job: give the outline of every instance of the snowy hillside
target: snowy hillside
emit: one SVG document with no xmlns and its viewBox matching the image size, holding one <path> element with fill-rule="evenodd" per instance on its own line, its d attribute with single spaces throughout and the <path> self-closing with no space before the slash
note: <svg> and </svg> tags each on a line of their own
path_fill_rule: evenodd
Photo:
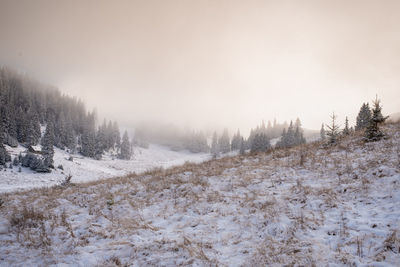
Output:
<svg viewBox="0 0 400 267">
<path fill-rule="evenodd" d="M 238 156 L 151 172 L 84 184 L 33 190 L 21 193 L 0 195 L 3 203 L 0 209 L 0 265 L 9 266 L 283 266 L 400 266 L 400 124 L 385 126 L 390 138 L 378 142 L 364 144 L 359 136 L 350 136 L 333 148 L 323 148 L 317 143 L 291 149 L 277 150 L 270 153 L 242 157 Z"/>
<path fill-rule="evenodd" d="M 127 160 L 113 159 L 110 154 L 104 155 L 102 160 L 97 160 L 82 156 L 78 154 L 72 155 L 73 161 L 68 160 L 71 155 L 65 151 L 55 148 L 54 163 L 56 167 L 62 164 L 63 170 L 57 168 L 49 174 L 37 173 L 27 168 L 21 167 L 21 174 L 17 168 L 0 170 L 0 193 L 36 187 L 50 186 L 58 184 L 65 179 L 66 175 L 72 175 L 72 181 L 78 183 L 124 175 L 135 172 L 140 173 L 157 167 L 161 167 L 165 168 L 173 166 L 181 165 L 187 161 L 192 162 L 200 162 L 209 159 L 210 155 L 206 153 L 192 153 L 185 151 L 172 151 L 166 147 L 158 145 L 150 145 L 148 149 L 139 148 L 135 148 L 135 153 L 131 160 Z M 10 153 L 13 158 L 27 149 L 21 146 L 14 148 L 6 146 L 6 148 Z"/>
</svg>

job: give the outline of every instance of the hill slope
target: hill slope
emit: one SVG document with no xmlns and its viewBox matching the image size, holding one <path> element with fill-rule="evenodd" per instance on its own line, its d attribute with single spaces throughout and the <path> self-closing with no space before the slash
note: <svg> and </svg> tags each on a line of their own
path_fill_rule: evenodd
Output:
<svg viewBox="0 0 400 267">
<path fill-rule="evenodd" d="M 180 167 L 85 184 L 34 190 L 23 193 L 0 195 L 3 202 L 0 212 L 0 265 L 25 266 L 32 265 L 117 266 L 121 265 L 136 266 L 259 266 L 303 265 L 307 266 L 346 265 L 365 265 L 396 266 L 400 260 L 400 124 L 385 126 L 390 138 L 374 143 L 363 144 L 359 135 L 342 140 L 340 145 L 328 149 L 320 148 L 318 144 L 253 156 L 225 158 L 198 164 L 186 164 Z"/>
</svg>

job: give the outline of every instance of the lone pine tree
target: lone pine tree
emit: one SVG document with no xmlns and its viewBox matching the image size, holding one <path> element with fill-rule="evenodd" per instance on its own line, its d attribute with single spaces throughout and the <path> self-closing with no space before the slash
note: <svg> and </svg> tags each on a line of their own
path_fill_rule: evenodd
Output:
<svg viewBox="0 0 400 267">
<path fill-rule="evenodd" d="M 365 137 L 366 141 L 377 141 L 381 139 L 384 135 L 384 134 L 379 128 L 380 124 L 384 123 L 388 116 L 384 117 L 382 114 L 382 108 L 380 104 L 380 100 L 379 100 L 376 95 L 376 99 L 373 102 L 372 116 L 365 131 Z"/>
<path fill-rule="evenodd" d="M 331 117 L 331 125 L 327 125 L 328 131 L 326 134 L 328 137 L 328 143 L 332 145 L 335 144 L 336 144 L 339 134 L 339 127 L 336 123 L 336 120 L 337 116 L 333 113 Z"/>
</svg>

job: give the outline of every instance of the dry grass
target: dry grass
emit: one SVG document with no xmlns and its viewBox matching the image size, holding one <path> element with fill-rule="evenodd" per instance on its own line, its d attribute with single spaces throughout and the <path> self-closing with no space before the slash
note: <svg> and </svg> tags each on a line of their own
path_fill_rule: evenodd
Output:
<svg viewBox="0 0 400 267">
<path fill-rule="evenodd" d="M 368 151 L 373 151 L 378 156 L 364 162 L 357 162 L 366 152 L 356 152 L 355 148 L 361 140 L 360 133 L 344 138 L 338 146 L 322 148 L 322 143 L 318 142 L 288 149 L 279 149 L 252 155 L 227 157 L 198 164 L 190 163 L 168 169 L 156 168 L 141 174 L 133 173 L 122 177 L 69 186 L 34 189 L 26 192 L 2 194 L 1 198 L 4 204 L 0 208 L 0 214 L 8 216 L 11 234 L 15 234 L 17 242 L 25 247 L 48 249 L 52 245 L 50 241 L 55 235 L 65 243 L 64 254 L 71 255 L 81 247 L 85 247 L 95 240 L 109 240 L 110 246 L 124 245 L 133 246 L 128 242 L 116 244 L 115 237 L 145 236 L 158 235 L 163 230 L 145 216 L 143 211 L 159 206 L 165 208 L 156 215 L 165 219 L 176 214 L 191 214 L 198 219 L 213 213 L 219 218 L 235 217 L 234 222 L 241 225 L 243 233 L 249 226 L 256 233 L 251 241 L 254 245 L 241 252 L 251 260 L 250 266 L 281 265 L 317 266 L 315 252 L 306 241 L 299 239 L 302 233 L 319 229 L 327 220 L 326 210 L 342 209 L 350 194 L 357 193 L 357 197 L 367 199 L 373 189 L 374 179 L 368 178 L 367 173 L 383 164 L 391 165 L 400 164 L 400 149 L 389 139 L 385 141 L 384 146 L 378 148 L 372 143 L 367 144 Z M 212 242 L 201 242 L 192 235 L 181 232 L 182 241 L 155 238 L 154 244 L 134 248 L 132 254 L 166 251 L 186 253 L 188 259 L 182 265 L 203 265 L 212 266 L 220 264 L 217 251 Z M 342 214 L 337 224 L 339 229 L 330 229 L 328 235 L 333 233 L 341 240 L 333 253 L 338 262 L 349 265 L 355 257 L 366 258 L 370 254 L 366 244 L 369 237 L 361 234 L 349 241 L 350 230 L 347 224 L 346 213 Z M 384 241 L 381 249 L 376 255 L 376 260 L 383 260 L 387 253 L 400 253 L 398 233 L 394 230 Z M 282 215 L 290 220 L 282 231 L 274 229 L 275 235 L 263 235 L 263 228 L 282 221 Z M 231 232 L 228 237 L 221 238 L 219 245 L 227 246 L 231 242 L 237 244 L 247 241 Z M 116 255 L 109 257 L 100 266 L 123 266 L 124 260 Z M 77 231 L 79 216 L 88 217 L 87 231 L 83 234 Z M 391 150 L 397 151 L 398 159 L 383 158 L 380 162 L 375 159 Z M 352 245 L 356 248 L 354 254 L 349 253 L 344 247 Z M 216 226 L 211 224 L 202 226 L 212 232 Z M 319 187 L 310 186 L 309 179 L 317 181 Z M 263 220 L 258 226 L 251 225 L 252 220 Z M 315 200 L 321 201 L 317 208 L 312 206 Z M 160 262 L 146 262 L 147 265 L 156 265 Z M 219 188 L 212 188 L 217 183 L 224 185 Z M 182 223 L 175 227 L 188 227 Z M 298 178 L 302 171 L 307 173 Z M 352 167 L 355 161 L 358 167 Z"/>
</svg>

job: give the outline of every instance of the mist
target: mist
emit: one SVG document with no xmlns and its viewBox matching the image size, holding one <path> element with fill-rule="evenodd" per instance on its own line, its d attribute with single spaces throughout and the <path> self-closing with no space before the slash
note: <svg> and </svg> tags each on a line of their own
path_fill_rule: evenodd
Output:
<svg viewBox="0 0 400 267">
<path fill-rule="evenodd" d="M 329 122 L 329 115 L 335 111 L 341 124 L 347 115 L 353 125 L 362 102 L 370 102 L 377 94 L 382 101 L 384 114 L 399 112 L 400 52 L 399 1 L 354 1 L 8 1 L 2 0 L 0 4 L 0 64 L 10 66 L 57 87 L 63 92 L 83 99 L 89 108 L 97 108 L 100 115 L 119 121 L 121 125 L 129 125 L 145 121 L 152 121 L 201 128 L 228 128 L 232 130 L 239 128 L 245 132 L 264 120 L 290 121 L 300 117 L 305 128 L 318 129 L 323 122 Z"/>
</svg>

